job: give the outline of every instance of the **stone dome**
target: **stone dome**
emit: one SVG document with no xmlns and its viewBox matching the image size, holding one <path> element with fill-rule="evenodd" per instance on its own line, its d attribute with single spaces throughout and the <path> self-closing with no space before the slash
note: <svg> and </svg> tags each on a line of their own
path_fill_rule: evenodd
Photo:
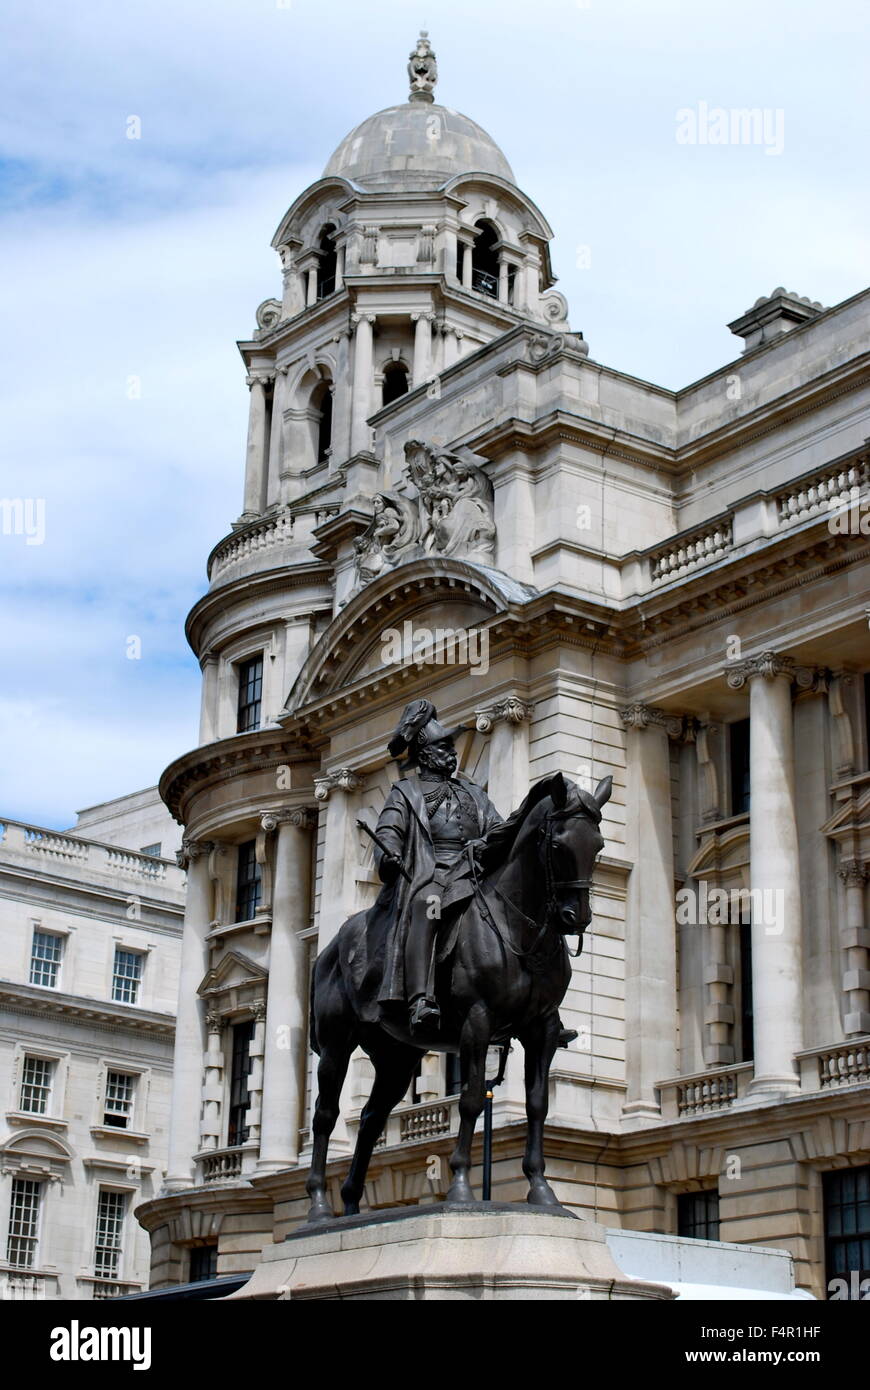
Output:
<svg viewBox="0 0 870 1390">
<path fill-rule="evenodd" d="M 418 191 L 436 188 L 458 174 L 475 172 L 490 173 L 515 184 L 513 171 L 499 147 L 479 125 L 460 113 L 438 104 L 412 100 L 385 109 L 369 117 L 347 135 L 335 151 L 326 166 L 323 177 L 342 176 L 364 190 Z"/>
</svg>

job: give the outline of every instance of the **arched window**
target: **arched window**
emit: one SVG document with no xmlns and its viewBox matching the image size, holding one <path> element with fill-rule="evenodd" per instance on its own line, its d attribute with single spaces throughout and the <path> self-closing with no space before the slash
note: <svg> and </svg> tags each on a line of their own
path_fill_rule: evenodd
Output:
<svg viewBox="0 0 870 1390">
<path fill-rule="evenodd" d="M 407 368 L 403 364 L 396 362 L 390 362 L 384 367 L 383 378 L 382 405 L 386 406 L 407 392 L 409 388 Z"/>
<path fill-rule="evenodd" d="M 328 460 L 332 437 L 333 400 L 330 385 L 327 381 L 315 393 L 312 403 L 319 414 L 317 421 L 317 462 Z"/>
<path fill-rule="evenodd" d="M 472 289 L 495 298 L 498 296 L 499 258 L 495 248 L 499 240 L 497 230 L 488 222 L 477 222 L 478 233 L 472 251 Z"/>
<path fill-rule="evenodd" d="M 335 227 L 329 223 L 323 230 L 319 244 L 319 261 L 317 275 L 317 298 L 321 299 L 333 293 L 336 287 L 337 259 L 337 250 L 334 239 Z"/>
</svg>

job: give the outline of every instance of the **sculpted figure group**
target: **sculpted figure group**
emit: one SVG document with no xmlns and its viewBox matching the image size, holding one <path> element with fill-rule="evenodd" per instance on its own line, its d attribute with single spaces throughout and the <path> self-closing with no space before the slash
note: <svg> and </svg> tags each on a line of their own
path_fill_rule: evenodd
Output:
<svg viewBox="0 0 870 1390">
<path fill-rule="evenodd" d="M 495 533 L 492 484 L 469 450 L 438 450 L 416 439 L 405 443 L 406 473 L 416 493 L 412 497 L 390 490 L 375 494 L 372 521 L 356 543 L 356 590 L 399 563 L 427 555 L 454 556 L 492 565 L 495 551 Z"/>
</svg>

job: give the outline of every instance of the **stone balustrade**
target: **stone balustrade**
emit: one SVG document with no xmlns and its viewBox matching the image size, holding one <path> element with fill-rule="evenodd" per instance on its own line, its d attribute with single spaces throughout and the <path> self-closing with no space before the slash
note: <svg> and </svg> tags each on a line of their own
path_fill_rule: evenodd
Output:
<svg viewBox="0 0 870 1390">
<path fill-rule="evenodd" d="M 866 494 L 870 480 L 870 459 L 862 458 L 852 462 L 821 469 L 799 480 L 776 494 L 776 508 L 779 527 L 793 526 L 822 514 L 832 512 L 858 501 L 861 496 Z"/>
<path fill-rule="evenodd" d="M 292 542 L 295 528 L 293 514 L 288 511 L 281 511 L 258 519 L 241 527 L 217 545 L 210 555 L 207 568 L 209 580 L 213 581 L 233 565 L 247 561 L 261 553 Z"/>
<path fill-rule="evenodd" d="M 22 857 L 53 871 L 69 869 L 78 875 L 84 871 L 161 885 L 180 894 L 184 891 L 185 873 L 172 861 L 15 821 L 0 821 L 0 854 Z"/>
<path fill-rule="evenodd" d="M 244 1167 L 244 1158 L 246 1151 L 242 1147 L 221 1148 L 198 1154 L 196 1160 L 200 1183 L 204 1185 L 228 1183 L 242 1178 Z"/>
<path fill-rule="evenodd" d="M 798 1055 L 802 1091 L 829 1091 L 847 1086 L 870 1082 L 870 1037 L 863 1037 L 835 1046 L 807 1050 Z"/>
<path fill-rule="evenodd" d="M 668 1120 L 690 1118 L 728 1108 L 745 1095 L 754 1073 L 753 1063 L 749 1062 L 675 1078 L 657 1083 L 660 1094 L 662 1118 Z"/>
<path fill-rule="evenodd" d="M 685 574 L 716 561 L 732 547 L 732 517 L 728 516 L 678 536 L 658 547 L 648 556 L 651 584 L 661 584 L 681 577 Z"/>
</svg>

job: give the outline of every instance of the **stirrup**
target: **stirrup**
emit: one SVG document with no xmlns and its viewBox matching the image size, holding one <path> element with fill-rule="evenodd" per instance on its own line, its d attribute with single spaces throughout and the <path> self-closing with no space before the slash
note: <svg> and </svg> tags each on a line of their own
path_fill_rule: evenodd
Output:
<svg viewBox="0 0 870 1390">
<path fill-rule="evenodd" d="M 439 1026 L 441 1019 L 440 1009 L 434 1000 L 426 996 L 419 996 L 413 1003 L 410 1013 L 410 1026 L 412 1032 L 420 1029 Z"/>
</svg>

